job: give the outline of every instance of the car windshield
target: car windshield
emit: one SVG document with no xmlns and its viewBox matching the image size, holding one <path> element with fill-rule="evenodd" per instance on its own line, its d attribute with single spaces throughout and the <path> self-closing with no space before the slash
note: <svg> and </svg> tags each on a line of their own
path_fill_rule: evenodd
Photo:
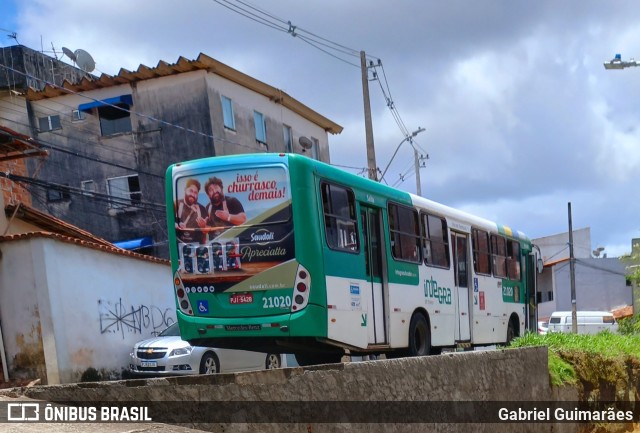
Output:
<svg viewBox="0 0 640 433">
<path fill-rule="evenodd" d="M 175 322 L 159 334 L 158 336 L 162 337 L 167 336 L 180 336 L 180 330 L 177 322 Z"/>
</svg>

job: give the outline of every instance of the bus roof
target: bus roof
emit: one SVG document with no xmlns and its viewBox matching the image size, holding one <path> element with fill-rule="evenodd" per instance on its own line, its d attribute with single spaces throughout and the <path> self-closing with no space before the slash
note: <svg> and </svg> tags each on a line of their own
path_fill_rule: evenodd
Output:
<svg viewBox="0 0 640 433">
<path fill-rule="evenodd" d="M 210 167 L 214 161 L 218 164 L 231 163 L 238 166 L 257 164 L 267 164 L 277 162 L 288 164 L 299 164 L 306 165 L 320 174 L 341 183 L 365 190 L 377 193 L 390 199 L 404 203 L 409 203 L 433 212 L 439 216 L 458 222 L 477 227 L 491 232 L 495 232 L 530 243 L 530 239 L 522 232 L 513 230 L 508 226 L 498 224 L 492 221 L 434 201 L 380 183 L 345 171 L 340 168 L 331 165 L 299 154 L 273 153 L 251 153 L 220 156 L 212 158 L 206 158 L 174 164 L 167 169 L 168 176 L 174 169 L 197 170 Z"/>
</svg>

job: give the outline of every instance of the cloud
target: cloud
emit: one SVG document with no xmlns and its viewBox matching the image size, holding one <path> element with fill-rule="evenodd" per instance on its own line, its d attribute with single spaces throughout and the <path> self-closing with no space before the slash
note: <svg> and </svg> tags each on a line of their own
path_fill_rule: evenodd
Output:
<svg viewBox="0 0 640 433">
<path fill-rule="evenodd" d="M 517 228 L 535 237 L 566 231 L 566 204 L 574 202 L 577 226 L 591 226 L 594 242 L 617 249 L 639 234 L 637 189 L 640 163 L 637 102 L 640 91 L 640 70 L 605 71 L 601 64 L 619 51 L 627 59 L 640 47 L 640 10 L 632 0 L 609 3 L 592 0 L 517 2 L 498 1 L 394 2 L 371 0 L 308 2 L 277 0 L 258 3 L 247 18 L 211 0 L 178 3 L 167 0 L 114 0 L 98 8 L 92 2 L 27 0 L 17 3 L 19 40 L 29 47 L 85 49 L 94 57 L 98 70 L 115 75 L 121 67 L 134 71 L 141 63 L 153 67 L 161 60 L 174 63 L 181 56 L 193 59 L 201 52 L 283 90 L 344 127 L 344 133 L 330 137 L 331 162 L 359 174 L 367 165 L 359 51 L 382 60 L 382 67 L 376 67 L 378 81 L 369 81 L 377 166 L 384 168 L 404 136 L 387 106 L 390 96 L 408 132 L 424 126 L 425 130 L 414 138 L 417 146 L 430 156 L 421 172 L 423 195 Z M 414 192 L 413 149 L 405 141 L 390 167 L 385 180 L 408 191 Z M 328 47 L 317 42 L 341 44 L 343 50 L 325 54 Z M 288 33 L 288 20 L 296 26 L 298 37 Z M 258 17 L 268 20 L 280 29 L 258 23 Z M 313 45 L 300 36 L 315 37 Z"/>
</svg>

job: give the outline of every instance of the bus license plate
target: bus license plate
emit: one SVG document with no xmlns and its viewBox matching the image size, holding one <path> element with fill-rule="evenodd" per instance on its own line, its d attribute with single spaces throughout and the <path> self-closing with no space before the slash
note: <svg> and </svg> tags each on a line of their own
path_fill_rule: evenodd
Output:
<svg viewBox="0 0 640 433">
<path fill-rule="evenodd" d="M 155 361 L 141 361 L 141 367 L 157 367 L 157 362 Z"/>
<path fill-rule="evenodd" d="M 253 303 L 253 296 L 252 292 L 247 294 L 235 294 L 230 296 L 229 301 L 230 304 L 244 304 Z"/>
</svg>

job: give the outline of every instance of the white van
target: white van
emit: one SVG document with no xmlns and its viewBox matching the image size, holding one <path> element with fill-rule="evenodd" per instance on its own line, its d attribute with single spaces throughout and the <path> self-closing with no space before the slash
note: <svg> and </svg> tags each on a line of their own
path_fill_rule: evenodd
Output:
<svg viewBox="0 0 640 433">
<path fill-rule="evenodd" d="M 578 334 L 595 334 L 607 330 L 611 332 L 616 332 L 619 326 L 612 313 L 604 311 L 577 311 L 577 328 Z M 548 332 L 563 332 L 568 333 L 572 332 L 572 311 L 560 311 L 552 313 L 549 321 Z"/>
</svg>

